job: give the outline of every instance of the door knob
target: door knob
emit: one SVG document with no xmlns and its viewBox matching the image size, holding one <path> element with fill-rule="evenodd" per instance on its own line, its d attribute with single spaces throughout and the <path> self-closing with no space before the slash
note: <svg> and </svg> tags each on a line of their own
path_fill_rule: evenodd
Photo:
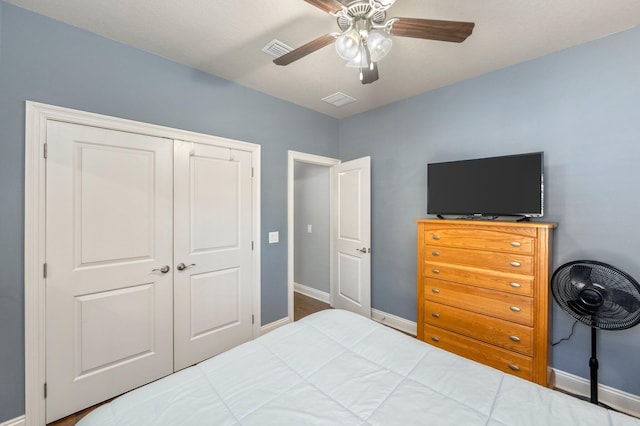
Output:
<svg viewBox="0 0 640 426">
<path fill-rule="evenodd" d="M 360 249 L 356 249 L 356 251 L 358 251 L 362 253 L 367 253 L 367 249 L 366 248 L 362 248 Z"/>
<path fill-rule="evenodd" d="M 192 263 L 193 264 L 185 265 L 185 264 L 181 262 L 175 267 L 180 271 L 181 271 L 193 266 L 196 266 L 196 264 Z"/>
<path fill-rule="evenodd" d="M 152 269 L 152 272 L 154 272 L 158 271 L 164 274 L 168 273 L 170 271 L 170 267 L 167 265 L 165 265 L 160 268 L 158 268 Z"/>
</svg>

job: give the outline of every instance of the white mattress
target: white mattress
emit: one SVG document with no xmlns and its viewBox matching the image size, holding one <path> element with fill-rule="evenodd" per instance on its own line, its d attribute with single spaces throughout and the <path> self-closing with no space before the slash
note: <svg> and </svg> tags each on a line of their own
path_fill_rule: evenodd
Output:
<svg viewBox="0 0 640 426">
<path fill-rule="evenodd" d="M 95 410 L 81 421 L 80 425 L 343 425 L 580 425 L 640 425 L 640 420 L 611 411 L 531 383 L 441 350 L 367 319 L 345 311 L 327 310 L 302 319 L 192 367 L 130 392 Z"/>
</svg>

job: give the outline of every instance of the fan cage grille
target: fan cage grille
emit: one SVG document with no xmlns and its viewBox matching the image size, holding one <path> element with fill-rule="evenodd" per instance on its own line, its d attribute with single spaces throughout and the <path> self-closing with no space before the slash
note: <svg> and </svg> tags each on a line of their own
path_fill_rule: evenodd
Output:
<svg viewBox="0 0 640 426">
<path fill-rule="evenodd" d="M 640 284 L 628 274 L 610 265 L 595 261 L 574 261 L 563 265 L 554 272 L 551 282 L 552 295 L 560 307 L 576 319 L 592 327 L 608 330 L 621 330 L 630 328 L 640 323 Z M 596 295 L 595 302 L 591 295 Z"/>
</svg>

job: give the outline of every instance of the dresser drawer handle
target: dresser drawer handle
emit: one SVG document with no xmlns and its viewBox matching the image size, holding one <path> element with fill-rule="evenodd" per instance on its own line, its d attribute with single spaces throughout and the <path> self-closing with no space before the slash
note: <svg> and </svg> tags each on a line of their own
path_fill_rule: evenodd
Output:
<svg viewBox="0 0 640 426">
<path fill-rule="evenodd" d="M 436 288 L 434 288 L 433 287 L 432 292 L 437 294 L 440 293 L 440 290 Z"/>
<path fill-rule="evenodd" d="M 519 368 L 518 366 L 513 364 L 509 364 L 509 368 L 514 371 L 518 371 L 520 370 L 520 366 Z"/>
<path fill-rule="evenodd" d="M 511 245 L 514 247 L 520 247 L 521 245 L 521 243 L 520 242 L 514 241 L 515 242 L 511 242 Z"/>
<path fill-rule="evenodd" d="M 433 251 L 432 254 L 434 256 L 438 256 L 441 254 L 437 251 Z"/>
<path fill-rule="evenodd" d="M 511 261 L 510 264 L 511 266 L 516 267 L 520 267 L 521 265 L 521 263 L 516 261 Z"/>
<path fill-rule="evenodd" d="M 439 342 L 439 338 L 435 336 L 431 336 L 431 340 L 435 342 Z"/>
<path fill-rule="evenodd" d="M 509 285 L 514 288 L 520 288 L 521 286 L 522 285 L 516 282 L 510 282 Z"/>
<path fill-rule="evenodd" d="M 511 306 L 510 309 L 511 310 L 514 312 L 521 312 L 521 309 L 520 308 L 515 306 Z"/>
<path fill-rule="evenodd" d="M 434 274 L 438 274 L 440 273 L 439 269 L 432 269 L 432 271 Z"/>
<path fill-rule="evenodd" d="M 509 337 L 512 341 L 516 342 L 520 342 L 522 340 L 519 337 L 515 336 L 511 336 Z"/>
<path fill-rule="evenodd" d="M 432 239 L 437 240 L 439 240 L 441 237 L 438 235 L 436 234 L 432 236 Z"/>
<path fill-rule="evenodd" d="M 440 317 L 439 313 L 434 313 L 436 312 L 432 313 L 432 315 L 434 318 L 438 318 Z"/>
</svg>

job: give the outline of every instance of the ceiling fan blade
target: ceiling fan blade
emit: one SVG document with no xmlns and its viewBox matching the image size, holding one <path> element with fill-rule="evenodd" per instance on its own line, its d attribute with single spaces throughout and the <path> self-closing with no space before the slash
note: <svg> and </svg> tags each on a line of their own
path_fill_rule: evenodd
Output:
<svg viewBox="0 0 640 426">
<path fill-rule="evenodd" d="M 394 18 L 398 20 L 392 23 L 390 31 L 391 35 L 396 36 L 427 39 L 461 43 L 472 33 L 475 23 L 465 22 L 436 20 L 412 18 Z"/>
<path fill-rule="evenodd" d="M 342 5 L 339 1 L 335 0 L 304 0 L 308 3 L 328 13 L 335 13 L 342 9 Z"/>
<path fill-rule="evenodd" d="M 317 38 L 308 43 L 277 58 L 273 62 L 277 65 L 287 65 L 334 42 L 336 38 L 331 33 Z"/>
<path fill-rule="evenodd" d="M 361 84 L 369 84 L 374 82 L 379 79 L 379 75 L 378 70 L 377 63 L 373 62 L 373 70 L 372 70 L 367 66 L 365 66 L 362 70 L 363 77 L 361 82 L 363 83 Z"/>
</svg>

